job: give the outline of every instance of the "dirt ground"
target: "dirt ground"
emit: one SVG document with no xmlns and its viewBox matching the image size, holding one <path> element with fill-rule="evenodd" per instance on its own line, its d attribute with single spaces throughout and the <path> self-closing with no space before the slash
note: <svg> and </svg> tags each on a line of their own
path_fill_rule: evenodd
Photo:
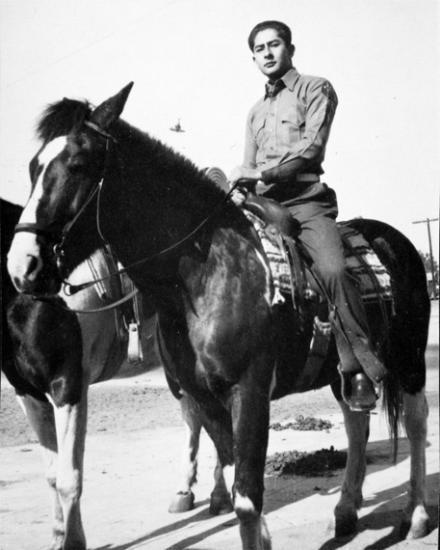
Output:
<svg viewBox="0 0 440 550">
<path fill-rule="evenodd" d="M 83 516 L 89 548 L 96 550 L 124 550 L 133 549 L 166 550 L 239 548 L 238 528 L 233 514 L 211 519 L 207 511 L 209 494 L 212 489 L 213 448 L 207 437 L 202 437 L 195 510 L 181 515 L 167 514 L 167 506 L 178 484 L 181 447 L 184 437 L 178 404 L 167 389 L 160 368 L 131 379 L 98 384 L 90 389 L 88 435 L 86 450 L 84 490 L 82 501 Z M 356 536 L 339 541 L 332 537 L 331 524 L 332 510 L 337 501 L 342 477 L 341 469 L 324 477 L 271 477 L 266 479 L 265 511 L 275 550 L 289 550 L 296 545 L 306 550 L 411 548 L 437 547 L 438 537 L 437 503 L 439 483 L 438 356 L 438 301 L 434 305 L 427 357 L 428 369 L 427 395 L 430 408 L 428 438 L 428 502 L 432 531 L 420 541 L 405 541 L 400 530 L 401 511 L 404 507 L 409 471 L 409 443 L 402 437 L 396 466 L 390 463 L 385 420 L 379 412 L 371 415 L 372 426 L 368 454 L 370 464 L 364 490 L 364 501 Z M 48 548 L 50 539 L 50 504 L 35 437 L 16 402 L 13 390 L 2 380 L 0 427 L 1 446 L 0 451 L 0 550 L 32 550 Z M 341 414 L 328 388 L 316 392 L 288 397 L 272 404 L 271 422 L 291 422 L 300 414 L 328 419 L 333 426 L 324 432 L 270 431 L 269 453 L 293 449 L 311 451 L 332 446 L 345 450 L 346 441 Z"/>
</svg>

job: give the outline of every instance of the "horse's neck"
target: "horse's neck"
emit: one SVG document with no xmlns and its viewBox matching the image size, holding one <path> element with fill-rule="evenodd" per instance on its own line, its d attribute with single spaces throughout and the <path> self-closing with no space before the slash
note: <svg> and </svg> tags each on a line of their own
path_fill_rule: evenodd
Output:
<svg viewBox="0 0 440 550">
<path fill-rule="evenodd" d="M 102 214 L 105 219 L 105 234 L 121 262 L 126 266 L 142 261 L 142 265 L 130 271 L 134 281 L 140 283 L 149 279 L 155 291 L 163 285 L 165 293 L 173 293 L 177 283 L 182 282 L 186 286 L 190 286 L 192 275 L 204 269 L 214 234 L 218 245 L 227 233 L 245 232 L 247 223 L 236 208 L 227 202 L 224 193 L 203 177 L 191 163 L 158 142 L 135 134 L 128 140 L 128 134 L 119 136 L 111 166 L 103 186 Z"/>
<path fill-rule="evenodd" d="M 98 250 L 104 246 L 104 243 L 96 228 L 96 208 L 94 207 L 87 215 L 87 219 L 80 219 L 79 223 L 73 227 L 72 232 L 68 234 L 66 242 L 65 267 L 68 273 L 72 273 L 91 256 L 95 254 Z"/>
<path fill-rule="evenodd" d="M 133 263 L 144 257 L 160 255 L 170 247 L 177 255 L 185 248 L 190 247 L 210 230 L 208 222 L 220 201 L 206 193 L 207 197 L 200 197 L 195 190 L 191 189 L 191 177 L 196 178 L 197 174 L 192 175 L 190 169 L 185 176 L 189 181 L 187 188 L 179 179 L 179 175 L 169 158 L 163 168 L 159 166 L 160 157 L 147 149 L 131 150 L 126 146 L 118 151 L 111 170 L 104 180 L 102 207 L 102 215 L 105 219 L 104 232 L 110 243 L 114 243 L 118 255 L 126 262 Z M 171 255 L 164 252 L 163 257 L 166 262 Z"/>
</svg>

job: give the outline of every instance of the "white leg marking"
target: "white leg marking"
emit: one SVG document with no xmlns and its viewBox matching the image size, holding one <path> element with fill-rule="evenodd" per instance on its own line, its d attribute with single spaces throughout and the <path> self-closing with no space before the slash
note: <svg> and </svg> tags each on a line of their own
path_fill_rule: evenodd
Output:
<svg viewBox="0 0 440 550">
<path fill-rule="evenodd" d="M 214 472 L 214 477 L 215 485 L 210 497 L 210 513 L 216 515 L 231 512 L 233 509 L 232 504 L 231 491 L 234 478 L 234 466 L 227 466 L 223 469 L 217 454 L 217 460 Z M 225 474 L 228 481 L 228 486 L 225 480 Z"/>
<path fill-rule="evenodd" d="M 80 499 L 82 491 L 84 449 L 87 414 L 87 384 L 84 380 L 84 389 L 82 397 L 79 403 L 74 405 L 66 405 L 54 408 L 59 453 L 57 475 L 57 488 L 65 520 L 65 546 L 84 550 L 86 546 L 80 511 Z"/>
<path fill-rule="evenodd" d="M 191 406 L 191 403 L 185 394 L 180 401 L 182 416 L 185 422 L 186 434 L 186 440 L 184 446 L 182 460 L 182 467 L 183 475 L 181 483 L 179 486 L 179 492 L 189 492 L 197 480 L 197 458 L 199 446 L 201 427 L 201 423 L 196 412 Z"/>
<path fill-rule="evenodd" d="M 222 472 L 223 476 L 225 485 L 229 493 L 232 494 L 232 489 L 235 477 L 235 467 L 233 466 L 224 466 Z"/>
<path fill-rule="evenodd" d="M 263 515 L 258 513 L 249 497 L 241 495 L 237 490 L 235 497 L 234 508 L 240 520 L 240 533 L 242 544 L 244 550 L 271 550 L 271 538 Z"/>
<path fill-rule="evenodd" d="M 60 548 L 63 546 L 65 532 L 63 514 L 56 486 L 57 458 L 57 444 L 53 411 L 52 406 L 47 403 L 41 402 L 29 396 L 17 396 L 17 399 L 31 425 L 38 437 L 45 470 L 45 476 L 51 492 L 52 498 L 52 525 L 53 535 L 52 548 Z"/>
<path fill-rule="evenodd" d="M 250 499 L 249 497 L 241 495 L 237 490 L 235 497 L 234 507 L 236 511 L 239 510 L 240 512 L 251 513 L 256 513 L 254 505 Z"/>
<path fill-rule="evenodd" d="M 414 395 L 403 393 L 404 422 L 410 445 L 411 460 L 410 465 L 410 481 L 409 500 L 406 512 L 410 527 L 408 538 L 419 538 L 426 535 L 428 531 L 429 518 L 425 508 L 426 498 L 426 447 L 428 406 L 426 400 L 424 389 Z"/>
<path fill-rule="evenodd" d="M 185 421 L 186 435 L 182 456 L 182 473 L 178 488 L 172 500 L 168 509 L 169 513 L 178 513 L 185 512 L 192 509 L 194 505 L 194 495 L 191 489 L 197 480 L 197 470 L 198 464 L 197 459 L 201 428 L 202 427 L 198 413 L 192 405 L 191 399 L 184 393 L 180 401 L 180 403 L 183 421 Z"/>
</svg>

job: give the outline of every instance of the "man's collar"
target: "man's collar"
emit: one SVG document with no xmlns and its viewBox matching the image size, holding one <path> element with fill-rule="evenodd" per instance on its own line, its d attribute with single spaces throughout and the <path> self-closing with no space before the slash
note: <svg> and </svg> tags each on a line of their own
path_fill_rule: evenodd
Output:
<svg viewBox="0 0 440 550">
<path fill-rule="evenodd" d="M 293 67 L 287 71 L 279 80 L 281 80 L 286 88 L 287 88 L 291 91 L 293 91 L 295 85 L 300 75 L 295 68 Z M 268 80 L 265 87 L 266 92 L 264 98 L 265 99 L 270 97 L 270 91 L 273 87 L 277 81 L 272 82 Z"/>
<path fill-rule="evenodd" d="M 293 89 L 300 75 L 299 74 L 295 67 L 293 67 L 287 71 L 281 79 L 289 90 L 293 91 Z"/>
</svg>

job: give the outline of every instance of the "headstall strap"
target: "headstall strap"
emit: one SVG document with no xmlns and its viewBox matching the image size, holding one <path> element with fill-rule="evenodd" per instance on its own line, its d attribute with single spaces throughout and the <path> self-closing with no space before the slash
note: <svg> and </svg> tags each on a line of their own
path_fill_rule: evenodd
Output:
<svg viewBox="0 0 440 550">
<path fill-rule="evenodd" d="M 131 268 L 142 265 L 148 261 L 159 258 L 177 249 L 198 233 L 203 227 L 217 215 L 219 210 L 230 198 L 238 183 L 237 181 L 219 202 L 212 212 L 205 217 L 197 226 L 181 239 L 169 246 L 159 251 L 132 263 L 132 264 L 106 276 L 77 285 L 72 285 L 64 280 L 64 293 L 70 295 L 95 285 L 112 277 L 116 276 L 120 276 Z M 53 249 L 59 270 L 62 265 L 62 259 L 64 255 L 64 242 L 67 235 L 80 216 L 96 194 L 98 195 L 97 200 L 97 230 L 105 246 L 107 243 L 102 233 L 100 219 L 100 195 L 102 190 L 105 173 L 101 179 L 92 190 L 84 203 L 78 212 L 71 221 L 67 223 L 62 232 L 59 241 L 55 244 Z M 123 298 L 112 304 L 93 310 L 70 310 L 79 313 L 94 313 L 112 309 L 133 298 L 139 292 L 135 287 L 131 292 Z M 118 140 L 94 123 L 90 121 L 84 121 L 84 125 L 88 127 L 106 139 L 106 144 L 107 156 L 109 149 L 109 141 L 117 144 Z M 51 236 L 56 233 L 38 227 L 37 224 L 18 224 L 16 231 L 29 231 Z M 42 297 L 38 297 L 37 299 L 49 301 Z"/>
<path fill-rule="evenodd" d="M 29 232 L 40 236 L 47 237 L 52 237 L 57 234 L 55 232 L 44 228 L 35 223 L 18 223 L 14 229 L 14 233 L 25 232 Z"/>
<path fill-rule="evenodd" d="M 115 143 L 117 143 L 117 140 L 112 135 L 101 128 L 96 124 L 91 121 L 84 121 L 84 125 L 88 127 L 107 139 L 109 139 Z"/>
</svg>

